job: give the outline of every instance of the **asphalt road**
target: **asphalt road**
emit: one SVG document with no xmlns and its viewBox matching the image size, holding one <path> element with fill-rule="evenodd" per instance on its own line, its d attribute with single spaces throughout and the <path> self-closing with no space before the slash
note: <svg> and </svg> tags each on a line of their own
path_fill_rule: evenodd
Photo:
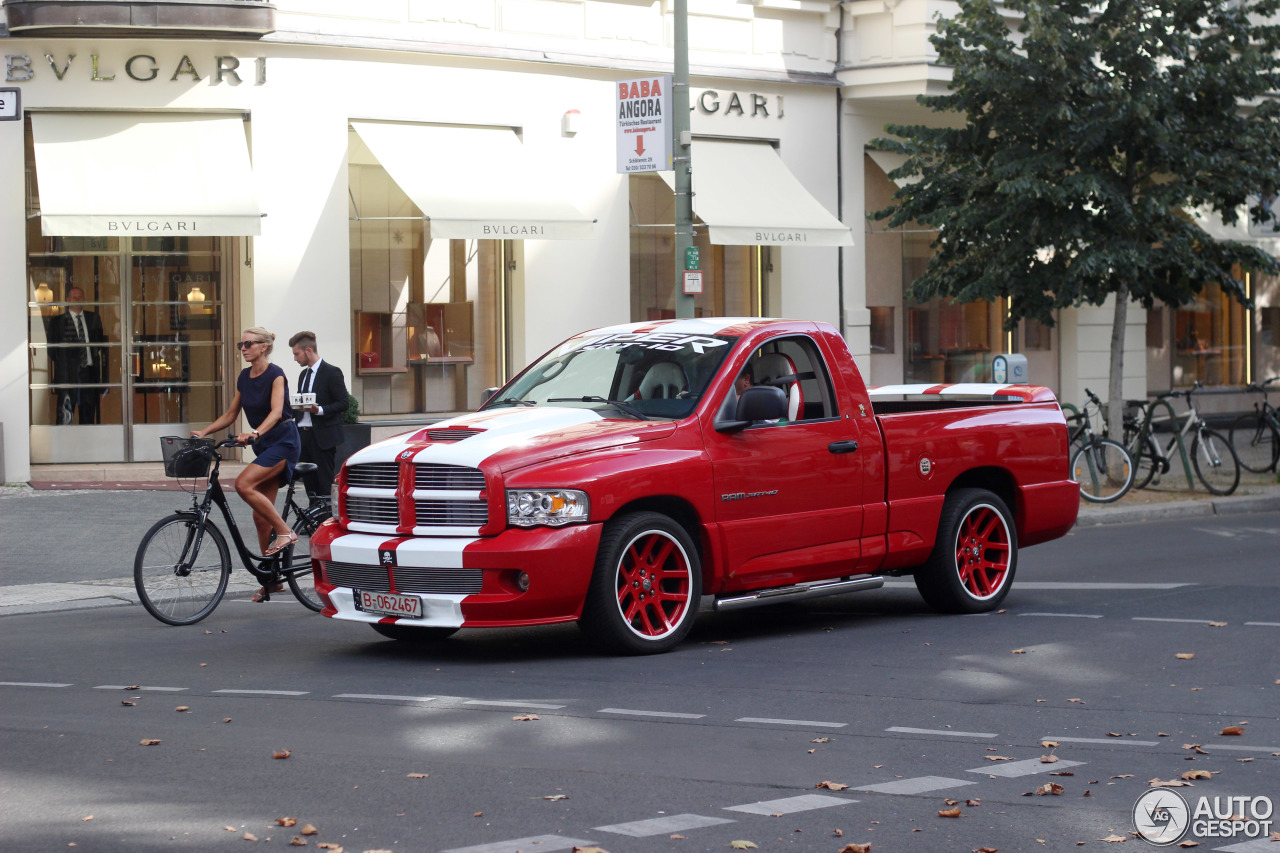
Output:
<svg viewBox="0 0 1280 853">
<path fill-rule="evenodd" d="M 308 822 L 319 831 L 302 839 L 352 850 L 531 852 L 597 846 L 612 853 L 730 850 L 733 841 L 750 841 L 760 849 L 836 853 L 852 841 L 883 851 L 1060 850 L 1107 847 L 1133 830 L 1131 810 L 1152 779 L 1176 780 L 1192 769 L 1213 774 L 1177 790 L 1184 798 L 1280 795 L 1280 568 L 1280 515 L 1273 512 L 1088 528 L 1022 553 L 1017 581 L 1002 613 L 967 617 L 933 616 L 909 586 L 725 615 L 703 614 L 689 642 L 664 657 L 612 658 L 594 653 L 571 625 L 520 631 L 470 631 L 425 649 L 382 640 L 365 626 L 325 621 L 284 596 L 265 606 L 230 600 L 198 627 L 165 628 L 134 606 L 3 617 L 0 632 L 0 851 L 119 851 L 284 849 Z M 1200 838 L 1201 849 L 1276 850 L 1276 844 Z M 959 818 L 939 817 L 956 800 Z"/>
</svg>

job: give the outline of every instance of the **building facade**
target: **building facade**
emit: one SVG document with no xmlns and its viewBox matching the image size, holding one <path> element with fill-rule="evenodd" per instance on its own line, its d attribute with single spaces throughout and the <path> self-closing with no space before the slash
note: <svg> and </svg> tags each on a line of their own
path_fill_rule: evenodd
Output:
<svg viewBox="0 0 1280 853">
<path fill-rule="evenodd" d="M 0 315 L 0 418 L 4 481 L 26 481 L 38 465 L 158 460 L 158 438 L 209 423 L 228 404 L 241 363 L 232 344 L 243 328 L 260 325 L 278 334 L 273 359 L 296 377 L 285 341 L 297 330 L 317 332 L 321 355 L 342 367 L 365 418 L 411 424 L 467 409 L 561 338 L 592 326 L 673 316 L 676 269 L 670 173 L 620 174 L 619 81 L 661 81 L 672 65 L 671 0 L 282 0 L 197 0 L 103 3 L 86 0 L 4 0 L 0 88 L 17 114 L 0 124 Z M 930 233 L 881 232 L 865 218 L 895 190 L 885 174 L 895 165 L 867 147 L 889 121 L 926 120 L 913 98 L 948 84 L 927 43 L 937 3 L 812 0 L 689 0 L 695 242 L 704 284 L 698 314 L 803 317 L 841 326 L 871 383 L 982 379 L 995 352 L 1026 352 L 1032 378 L 1077 401 L 1085 385 L 1105 385 L 1109 309 L 1065 311 L 1057 326 L 1001 331 L 999 305 L 907 305 L 903 290 L 928 260 Z M 1233 383 L 1277 369 L 1274 283 L 1259 283 L 1260 310 L 1249 314 L 1207 301 L 1201 318 L 1131 311 L 1126 397 L 1202 375 Z M 1223 366 L 1214 350 L 1231 349 L 1234 366 Z"/>
</svg>

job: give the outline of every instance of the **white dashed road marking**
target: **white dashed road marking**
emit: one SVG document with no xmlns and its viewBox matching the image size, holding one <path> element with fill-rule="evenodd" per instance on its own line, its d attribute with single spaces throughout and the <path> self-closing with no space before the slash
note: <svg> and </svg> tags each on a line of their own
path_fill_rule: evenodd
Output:
<svg viewBox="0 0 1280 853">
<path fill-rule="evenodd" d="M 1082 743 L 1115 745 L 1158 746 L 1159 742 L 1154 741 L 1136 740 L 1121 738 L 1089 738 L 1054 736 L 1046 736 L 1041 740 L 1050 740 L 1062 743 Z"/>
<path fill-rule="evenodd" d="M 996 733 L 984 733 L 947 730 L 928 729 L 907 727 L 895 727 L 885 729 L 886 732 L 964 737 L 987 738 L 994 738 L 998 736 Z"/>
<path fill-rule="evenodd" d="M 1020 761 L 1004 763 L 994 763 L 990 765 L 971 769 L 965 772 L 1008 778 L 1014 778 L 1059 770 L 1084 764 L 1085 762 L 1062 760 L 1048 764 L 1041 762 L 1039 758 L 1033 758 Z"/>
<path fill-rule="evenodd" d="M 442 853 L 528 853 L 528 851 L 556 851 L 595 845 L 592 841 L 572 838 L 556 835 L 537 836 L 453 849 L 442 851 Z"/>
<path fill-rule="evenodd" d="M 793 797 L 728 807 L 725 810 L 762 815 L 789 814 L 856 803 L 857 800 L 814 794 Z"/>
<path fill-rule="evenodd" d="M 333 698 L 356 699 L 379 701 L 392 701 L 423 702 L 432 701 L 437 697 L 409 696 L 374 694 L 364 694 L 355 693 L 351 694 L 335 694 Z"/>
<path fill-rule="evenodd" d="M 1264 752 L 1273 753 L 1280 752 L 1280 747 L 1274 746 L 1265 747 L 1259 746 L 1246 746 L 1219 744 L 1212 744 L 1210 748 L 1220 750 L 1253 752 Z"/>
<path fill-rule="evenodd" d="M 903 779 L 890 782 L 857 787 L 852 790 L 899 795 L 911 795 L 975 784 L 972 780 L 962 780 L 945 777 L 931 776 Z"/>
<path fill-rule="evenodd" d="M 1098 619 L 1104 618 L 1101 614 L 1059 613 L 1061 612 L 1027 612 L 1016 614 L 1022 617 L 1056 617 L 1075 618 Z"/>
<path fill-rule="evenodd" d="M 530 708 L 544 710 L 557 710 L 562 709 L 566 706 L 557 704 L 547 704 L 517 701 L 487 700 L 476 700 L 466 700 L 463 704 L 470 705 L 476 705 L 500 707 L 521 708 Z"/>
<path fill-rule="evenodd" d="M 735 822 L 733 820 L 692 814 L 682 814 L 599 827 L 593 829 L 599 831 L 640 838 L 675 833 L 688 830 Z"/>
<path fill-rule="evenodd" d="M 1137 583 L 1115 582 L 1053 582 L 1017 581 L 1017 588 L 1024 590 L 1068 591 L 1072 590 L 1093 591 L 1161 590 L 1168 590 L 1197 585 L 1193 583 Z M 915 581 L 900 581 L 886 580 L 884 584 L 885 588 L 906 588 L 915 589 Z"/>
<path fill-rule="evenodd" d="M 1243 623 L 1247 626 L 1279 627 L 1280 627 L 1280 622 L 1267 622 L 1252 621 Z"/>
<path fill-rule="evenodd" d="M 1168 618 L 1153 617 L 1131 617 L 1131 621 L 1160 622 L 1194 624 L 1206 624 L 1212 621 L 1220 621 L 1222 620 L 1200 619 Z"/>
<path fill-rule="evenodd" d="M 736 719 L 735 722 L 748 723 L 753 723 L 815 727 L 821 727 L 836 728 L 845 727 L 848 723 L 784 719 L 764 718 L 745 717 Z"/>
<path fill-rule="evenodd" d="M 666 718 L 685 719 L 702 719 L 707 715 L 699 714 L 656 711 L 637 710 L 614 708 L 603 708 L 598 713 Z"/>
<path fill-rule="evenodd" d="M 308 691 L 259 690 L 243 689 L 220 689 L 212 691 L 215 694 L 257 695 L 274 696 L 301 696 L 308 695 Z"/>
<path fill-rule="evenodd" d="M 30 687 L 45 688 L 60 688 L 72 686 L 72 683 L 53 683 L 31 682 L 6 682 L 0 682 L 0 686 Z"/>
<path fill-rule="evenodd" d="M 159 692 L 183 692 L 190 688 L 182 687 L 146 686 L 112 685 L 99 685 L 92 688 L 98 690 L 129 690 Z"/>
</svg>

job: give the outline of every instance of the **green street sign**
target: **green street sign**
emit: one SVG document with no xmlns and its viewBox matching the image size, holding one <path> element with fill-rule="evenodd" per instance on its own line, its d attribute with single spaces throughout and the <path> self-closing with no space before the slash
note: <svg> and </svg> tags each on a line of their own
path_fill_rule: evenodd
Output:
<svg viewBox="0 0 1280 853">
<path fill-rule="evenodd" d="M 695 246 L 688 246 L 685 252 L 685 270 L 699 270 L 699 249 Z"/>
</svg>

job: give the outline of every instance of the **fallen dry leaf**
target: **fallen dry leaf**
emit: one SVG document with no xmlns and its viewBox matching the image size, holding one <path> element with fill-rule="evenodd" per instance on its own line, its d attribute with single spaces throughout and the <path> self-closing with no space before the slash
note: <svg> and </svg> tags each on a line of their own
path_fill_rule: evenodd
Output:
<svg viewBox="0 0 1280 853">
<path fill-rule="evenodd" d="M 954 807 L 949 809 L 939 810 L 937 813 L 939 817 L 948 818 L 959 818 L 962 813 L 960 807 Z"/>
<path fill-rule="evenodd" d="M 319 842 L 316 847 L 323 849 L 331 850 L 335 853 L 343 853 L 343 848 L 340 844 L 331 842 Z"/>
<path fill-rule="evenodd" d="M 811 743 L 823 744 L 829 742 L 829 737 L 819 737 L 811 740 Z"/>
<path fill-rule="evenodd" d="M 1184 780 L 1209 779 L 1216 773 L 1220 773 L 1222 771 L 1191 770 L 1181 774 L 1181 778 Z"/>
<path fill-rule="evenodd" d="M 1165 733 L 1161 732 L 1157 732 L 1156 736 L 1159 737 L 1169 737 L 1169 735 Z"/>
<path fill-rule="evenodd" d="M 987 760 L 996 761 L 1008 761 L 1013 760 L 1011 757 L 998 755 L 988 755 L 983 757 Z"/>
<path fill-rule="evenodd" d="M 291 827 L 296 826 L 298 822 L 296 818 L 290 817 L 283 817 L 275 819 L 275 822 L 282 827 Z"/>
<path fill-rule="evenodd" d="M 1059 742 L 1050 740 L 1044 740 L 1039 743 L 1042 747 L 1051 749 L 1059 746 Z"/>
<path fill-rule="evenodd" d="M 976 798 L 966 799 L 965 804 L 971 807 L 977 807 L 981 805 L 980 799 Z"/>
<path fill-rule="evenodd" d="M 1034 793 L 1038 796 L 1051 795 L 1057 796 L 1062 794 L 1065 790 L 1063 785 L 1056 783 L 1047 783 L 1036 788 Z"/>
<path fill-rule="evenodd" d="M 1181 842 L 1177 846 L 1184 848 L 1199 846 L 1199 842 L 1188 840 Z"/>
<path fill-rule="evenodd" d="M 836 827 L 833 831 L 833 835 L 836 837 L 843 837 L 844 833 L 842 829 Z"/>
<path fill-rule="evenodd" d="M 481 811 L 473 813 L 473 818 L 478 818 L 482 817 L 484 813 Z"/>
<path fill-rule="evenodd" d="M 127 700 L 122 700 L 121 703 L 124 706 L 136 706 L 137 704 L 136 702 Z"/>
<path fill-rule="evenodd" d="M 1119 733 L 1107 731 L 1106 734 L 1107 737 L 1111 737 L 1118 738 L 1123 736 Z"/>
<path fill-rule="evenodd" d="M 307 846 L 307 842 L 299 836 L 293 836 L 288 843 L 291 846 L 299 847 L 303 846 Z"/>
<path fill-rule="evenodd" d="M 1074 771 L 1057 771 L 1049 774 L 1053 776 L 1066 777 L 1070 777 L 1074 776 Z"/>
<path fill-rule="evenodd" d="M 159 745 L 162 741 L 159 739 L 144 739 L 140 741 L 140 745 L 146 746 L 150 746 Z"/>
<path fill-rule="evenodd" d="M 96 817 L 93 815 L 89 815 L 81 819 L 83 823 L 83 821 L 89 821 L 94 819 Z"/>
<path fill-rule="evenodd" d="M 1254 761 L 1254 758 L 1250 757 L 1246 758 L 1235 759 L 1240 763 L 1246 763 Z"/>
<path fill-rule="evenodd" d="M 1013 654 L 1026 654 L 1025 649 L 1015 649 L 1010 652 Z"/>
<path fill-rule="evenodd" d="M 571 851 L 571 853 L 609 853 L 609 852 L 597 846 L 592 846 L 584 847 L 574 846 Z M 367 853 L 377 853 L 377 851 L 370 851 Z"/>
<path fill-rule="evenodd" d="M 232 832 L 236 831 L 236 828 L 232 826 L 225 826 L 222 828 L 226 831 L 228 831 Z"/>
<path fill-rule="evenodd" d="M 1127 840 L 1124 836 L 1117 835 L 1114 833 L 1098 840 L 1111 843 L 1121 843 Z"/>
<path fill-rule="evenodd" d="M 248 841 L 256 841 L 258 840 L 257 836 L 249 832 L 245 832 L 242 836 L 242 839 Z"/>
<path fill-rule="evenodd" d="M 1174 787 L 1191 786 L 1191 783 L 1181 780 L 1174 780 L 1162 781 L 1157 777 L 1148 781 L 1149 787 Z"/>
<path fill-rule="evenodd" d="M 871 844 L 869 843 L 862 844 L 856 843 L 849 843 L 838 852 L 840 853 L 870 853 L 871 849 Z"/>
<path fill-rule="evenodd" d="M 310 836 L 318 834 L 318 829 L 312 825 L 308 823 L 299 831 L 303 835 Z"/>
<path fill-rule="evenodd" d="M 1240 726 L 1230 726 L 1223 728 L 1219 735 L 1228 736 L 1239 736 L 1244 734 L 1244 729 Z"/>
<path fill-rule="evenodd" d="M 422 779 L 430 777 L 428 773 L 412 772 L 407 774 L 407 778 L 416 779 Z"/>
<path fill-rule="evenodd" d="M 1195 655 L 1194 653 L 1176 653 L 1175 658 L 1182 660 L 1189 660 L 1194 659 Z"/>
<path fill-rule="evenodd" d="M 1067 701 L 1070 703 L 1075 703 L 1084 704 L 1084 700 L 1079 698 L 1069 698 Z"/>
<path fill-rule="evenodd" d="M 525 714 L 514 716 L 512 721 L 538 721 L 540 718 L 535 714 L 529 713 L 531 714 Z"/>
<path fill-rule="evenodd" d="M 287 749 L 282 749 L 278 750 L 273 750 L 273 759 L 286 759 L 290 757 L 291 751 Z"/>
<path fill-rule="evenodd" d="M 669 839 L 676 840 L 685 840 L 685 836 L 678 834 L 673 834 L 669 836 Z"/>
<path fill-rule="evenodd" d="M 827 781 L 823 781 L 816 784 L 814 788 L 825 788 L 834 791 L 841 791 L 850 787 L 846 784 Z"/>
<path fill-rule="evenodd" d="M 732 849 L 742 850 L 745 849 L 756 849 L 757 845 L 751 841 L 743 840 L 733 840 L 731 844 Z"/>
<path fill-rule="evenodd" d="M 1112 779 L 1123 779 L 1132 778 L 1135 774 L 1121 774 L 1110 777 Z"/>
<path fill-rule="evenodd" d="M 222 722 L 225 723 L 230 723 L 232 722 L 232 718 L 228 717 L 229 718 L 223 718 Z"/>
<path fill-rule="evenodd" d="M 1040 757 L 1040 763 L 1050 764 L 1058 762 L 1059 758 L 1055 755 L 1045 755 Z"/>
<path fill-rule="evenodd" d="M 1207 623 L 1209 627 L 1225 627 L 1229 624 L 1226 622 L 1212 621 Z"/>
<path fill-rule="evenodd" d="M 565 794 L 557 794 L 555 795 L 547 795 L 542 797 L 542 799 L 550 801 L 557 801 L 569 799 L 569 795 Z"/>
<path fill-rule="evenodd" d="M 809 754 L 813 754 L 817 752 L 816 747 L 815 749 L 811 749 L 807 750 L 808 755 Z"/>
<path fill-rule="evenodd" d="M 981 848 L 977 848 L 973 853 L 999 853 L 998 848 L 983 847 Z M 1037 841 L 1041 841 L 1038 838 Z"/>
<path fill-rule="evenodd" d="M 175 712 L 187 712 L 190 710 L 188 706 L 180 705 L 175 708 Z"/>
</svg>

